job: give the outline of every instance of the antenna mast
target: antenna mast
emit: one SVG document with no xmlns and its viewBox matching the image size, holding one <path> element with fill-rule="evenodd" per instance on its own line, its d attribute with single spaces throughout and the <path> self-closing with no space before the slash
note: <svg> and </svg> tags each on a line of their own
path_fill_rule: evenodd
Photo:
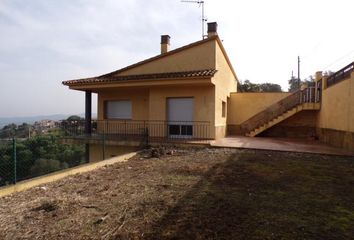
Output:
<svg viewBox="0 0 354 240">
<path fill-rule="evenodd" d="M 300 56 L 298 56 L 298 70 L 297 68 L 298 74 L 298 89 L 302 88 L 301 87 L 300 71 Z"/>
<path fill-rule="evenodd" d="M 207 36 L 203 33 L 205 32 L 204 27 L 205 24 L 204 23 L 208 20 L 205 18 L 204 11 L 204 1 L 200 1 L 186 0 L 181 0 L 181 2 L 190 3 L 197 3 L 199 6 L 200 7 L 201 5 L 202 9 L 201 7 L 202 11 L 202 20 L 201 18 L 202 24 L 202 39 L 203 39 Z"/>
</svg>

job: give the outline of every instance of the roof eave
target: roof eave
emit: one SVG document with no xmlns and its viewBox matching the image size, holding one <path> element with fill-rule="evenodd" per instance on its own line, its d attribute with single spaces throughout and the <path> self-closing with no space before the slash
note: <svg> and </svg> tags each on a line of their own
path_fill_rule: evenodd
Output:
<svg viewBox="0 0 354 240">
<path fill-rule="evenodd" d="M 110 82 L 98 82 L 74 84 L 63 84 L 73 90 L 91 90 L 99 88 L 133 87 L 148 87 L 166 85 L 176 85 L 197 84 L 195 83 L 203 84 L 201 83 L 209 84 L 213 84 L 212 81 L 213 76 L 206 76 L 202 77 L 179 78 L 160 79 L 144 80 L 130 80 Z"/>
</svg>

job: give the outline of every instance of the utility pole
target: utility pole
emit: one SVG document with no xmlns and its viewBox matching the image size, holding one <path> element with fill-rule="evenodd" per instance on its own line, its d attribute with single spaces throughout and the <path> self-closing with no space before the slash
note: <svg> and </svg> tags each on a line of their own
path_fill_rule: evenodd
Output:
<svg viewBox="0 0 354 240">
<path fill-rule="evenodd" d="M 300 56 L 298 56 L 298 89 L 302 88 L 301 87 L 300 71 Z"/>
</svg>

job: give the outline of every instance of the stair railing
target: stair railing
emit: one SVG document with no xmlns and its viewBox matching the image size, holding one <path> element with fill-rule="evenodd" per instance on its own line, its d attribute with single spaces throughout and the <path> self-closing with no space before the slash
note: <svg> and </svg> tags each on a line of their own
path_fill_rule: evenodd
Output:
<svg viewBox="0 0 354 240">
<path fill-rule="evenodd" d="M 350 77 L 352 71 L 353 73 L 354 69 L 354 62 L 351 63 L 338 71 L 329 76 L 327 80 L 327 87 L 329 87 L 341 81 Z"/>
<path fill-rule="evenodd" d="M 309 87 L 302 90 L 298 90 L 290 95 L 273 104 L 264 110 L 256 114 L 241 124 L 241 128 L 244 133 L 249 132 L 261 126 L 277 117 L 299 105 L 303 103 L 314 103 L 318 101 L 316 98 L 316 87 Z"/>
</svg>

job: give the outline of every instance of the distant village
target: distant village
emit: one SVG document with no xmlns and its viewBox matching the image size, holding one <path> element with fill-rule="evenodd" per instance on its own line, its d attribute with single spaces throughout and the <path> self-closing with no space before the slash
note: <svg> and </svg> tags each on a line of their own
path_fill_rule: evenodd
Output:
<svg viewBox="0 0 354 240">
<path fill-rule="evenodd" d="M 35 136 L 46 135 L 56 131 L 56 130 L 60 129 L 60 127 L 64 121 L 81 121 L 82 119 L 81 117 L 74 115 L 72 117 L 71 115 L 68 119 L 62 120 L 55 120 L 45 119 L 38 121 L 37 121 L 32 124 L 27 123 L 23 123 L 18 125 L 13 123 L 7 125 L 0 129 L 0 139 L 7 139 L 15 137 L 18 138 L 30 138 Z"/>
</svg>

